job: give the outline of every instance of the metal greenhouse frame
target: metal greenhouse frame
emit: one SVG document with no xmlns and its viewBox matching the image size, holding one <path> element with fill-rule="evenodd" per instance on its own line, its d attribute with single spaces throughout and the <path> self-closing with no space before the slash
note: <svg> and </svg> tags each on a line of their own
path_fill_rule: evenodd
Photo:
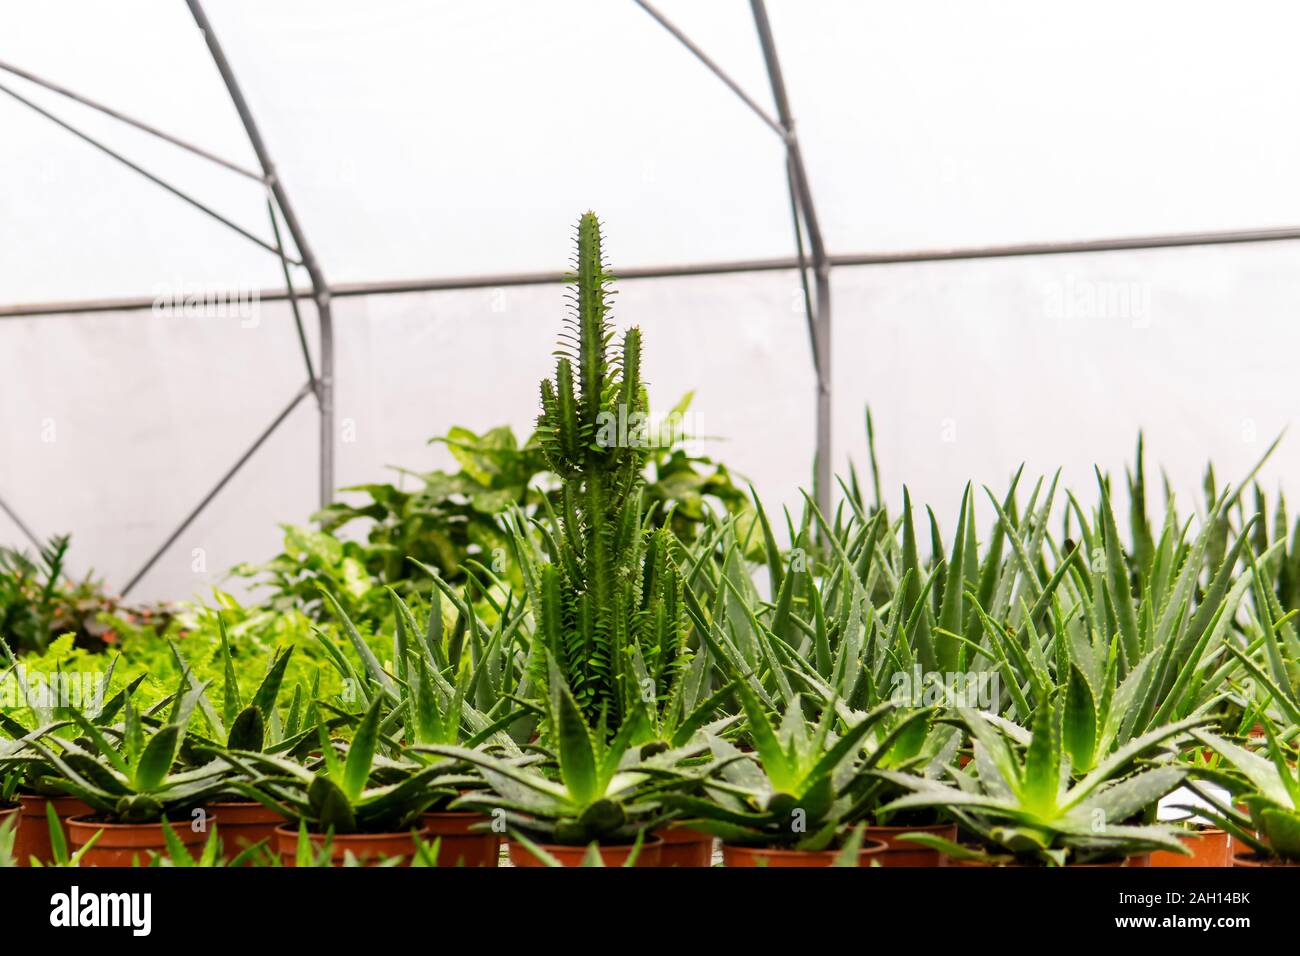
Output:
<svg viewBox="0 0 1300 956">
<path fill-rule="evenodd" d="M 561 273 L 517 273 L 331 285 L 317 260 L 231 66 L 199 0 L 186 0 L 240 119 L 261 171 L 246 168 L 14 65 L 0 62 L 0 70 L 95 110 L 240 175 L 258 181 L 266 188 L 271 238 L 259 237 L 1 82 L 4 93 L 278 258 L 285 286 L 260 292 L 263 301 L 287 301 L 292 309 L 307 375 L 306 382 L 128 581 L 122 592 L 128 594 L 307 396 L 314 395 L 319 413 L 319 493 L 322 506 L 331 502 L 334 489 L 335 441 L 334 415 L 335 355 L 331 302 L 335 298 L 559 283 L 566 277 Z M 815 500 L 826 511 L 831 499 L 832 322 L 830 277 L 833 267 L 876 265 L 1300 240 L 1300 228 L 1184 233 L 1108 239 L 877 253 L 833 254 L 825 246 L 764 0 L 749 0 L 775 107 L 773 116 L 660 11 L 646 0 L 633 0 L 735 94 L 742 103 L 783 141 L 786 156 L 785 183 L 792 219 L 794 254 L 783 258 L 709 262 L 619 269 L 619 278 L 628 280 L 775 271 L 797 271 L 801 281 L 816 385 Z M 0 305 L 0 319 L 150 310 L 155 304 L 153 297 Z M 307 298 L 315 305 L 320 344 L 314 360 L 308 345 L 298 302 Z M 0 496 L 0 508 L 38 548 L 38 537 Z M 290 267 L 305 269 L 310 287 L 295 285 Z M 297 255 L 288 252 L 280 234 L 282 224 Z"/>
</svg>

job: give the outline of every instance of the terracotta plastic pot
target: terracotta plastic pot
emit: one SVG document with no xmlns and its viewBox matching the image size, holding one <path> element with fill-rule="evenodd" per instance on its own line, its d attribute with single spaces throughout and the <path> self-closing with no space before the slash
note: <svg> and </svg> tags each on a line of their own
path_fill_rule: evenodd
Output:
<svg viewBox="0 0 1300 956">
<path fill-rule="evenodd" d="M 655 831 L 654 835 L 662 839 L 664 843 L 660 856 L 659 867 L 708 867 L 712 865 L 714 838 L 712 834 L 686 827 L 676 826 L 668 826 Z"/>
<path fill-rule="evenodd" d="M 1232 866 L 1237 867 L 1253 867 L 1257 868 L 1274 867 L 1300 867 L 1300 862 L 1284 861 L 1275 857 L 1261 857 L 1251 851 L 1237 853 L 1232 859 Z"/>
<path fill-rule="evenodd" d="M 264 841 L 269 852 L 275 853 L 275 829 L 287 821 L 283 815 L 255 801 L 226 801 L 210 804 L 208 822 L 216 825 L 225 856 L 230 859 L 259 842 Z"/>
<path fill-rule="evenodd" d="M 838 850 L 814 851 L 805 851 L 760 847 L 747 847 L 735 846 L 724 843 L 722 847 L 724 866 L 731 868 L 766 867 L 773 868 L 806 867 L 830 867 L 838 855 Z M 888 848 L 884 842 L 864 839 L 858 858 L 858 867 L 869 867 L 873 859 L 879 860 Z"/>
<path fill-rule="evenodd" d="M 580 867 L 589 849 L 585 846 L 539 844 L 541 848 L 553 856 L 565 867 Z M 634 866 L 640 868 L 652 868 L 660 866 L 661 855 L 665 840 L 653 835 L 643 841 L 639 855 Z M 544 862 L 536 857 L 519 842 L 508 841 L 509 857 L 513 865 L 520 868 L 534 868 L 547 866 Z M 599 846 L 599 854 L 605 867 L 622 867 L 630 857 L 634 846 L 633 845 Z"/>
<path fill-rule="evenodd" d="M 1228 833 L 1218 828 L 1204 827 L 1179 839 L 1192 852 L 1192 856 L 1186 856 L 1170 851 L 1154 851 L 1150 856 L 1150 867 L 1227 867 L 1232 865 L 1231 837 Z"/>
<path fill-rule="evenodd" d="M 102 834 L 81 860 L 81 865 L 89 867 L 127 867 L 147 864 L 150 853 L 168 854 L 161 822 L 136 824 L 115 823 L 102 820 L 92 815 L 80 815 L 69 818 L 66 822 L 69 838 L 69 850 L 73 853 L 90 842 L 98 831 Z M 193 856 L 197 856 L 196 848 L 200 847 L 208 838 L 207 832 L 193 830 L 187 823 L 170 824 L 174 834 Z"/>
<path fill-rule="evenodd" d="M 485 823 L 489 818 L 481 814 L 472 812 L 433 812 L 422 815 L 422 822 L 431 834 L 430 839 L 440 839 L 438 867 L 497 867 L 502 836 L 490 830 L 471 830 L 472 825 Z"/>
<path fill-rule="evenodd" d="M 386 857 L 400 856 L 405 858 L 401 865 L 406 867 L 416 851 L 415 838 L 427 842 L 430 838 L 429 830 L 423 827 L 415 832 L 381 833 L 335 834 L 332 839 L 323 834 L 308 832 L 307 836 L 317 855 L 323 849 L 327 839 L 331 840 L 330 849 L 330 861 L 337 866 L 343 864 L 349 851 L 363 866 L 371 867 L 380 865 Z M 276 849 L 285 865 L 294 867 L 298 848 L 299 829 L 297 824 L 285 823 L 274 829 Z"/>
<path fill-rule="evenodd" d="M 874 859 L 883 867 L 936 867 L 945 865 L 946 858 L 937 850 L 897 838 L 903 833 L 925 833 L 956 842 L 958 826 L 954 823 L 923 826 L 869 826 L 864 829 L 864 838 L 884 843 L 887 849 Z"/>
<path fill-rule="evenodd" d="M 93 814 L 93 808 L 74 797 L 50 797 L 20 794 L 18 798 L 21 808 L 21 820 L 14 846 L 14 853 L 20 866 L 28 866 L 32 857 L 45 864 L 52 860 L 52 853 L 46 808 L 47 804 L 52 804 L 64 832 L 65 842 L 70 845 L 68 817 Z"/>
</svg>

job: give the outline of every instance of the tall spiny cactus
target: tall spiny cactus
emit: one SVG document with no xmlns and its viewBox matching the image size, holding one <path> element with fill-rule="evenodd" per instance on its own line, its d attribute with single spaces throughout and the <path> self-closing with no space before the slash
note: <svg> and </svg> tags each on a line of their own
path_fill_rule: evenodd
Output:
<svg viewBox="0 0 1300 956">
<path fill-rule="evenodd" d="M 553 514 L 547 541 L 551 559 L 537 577 L 538 627 L 533 673 L 542 684 L 547 680 L 547 653 L 555 662 L 588 719 L 612 729 L 641 705 L 663 703 L 684 659 L 685 616 L 681 604 L 681 579 L 669 552 L 675 543 L 668 531 L 648 532 L 642 514 L 642 471 L 648 454 L 645 431 L 648 401 L 640 376 L 640 331 L 628 328 L 619 346 L 611 349 L 615 334 L 609 323 L 612 278 L 603 254 L 600 222 L 589 212 L 579 220 L 568 318 L 560 338 L 554 378 L 542 381 L 538 434 L 549 466 L 561 479 L 558 514 Z"/>
</svg>

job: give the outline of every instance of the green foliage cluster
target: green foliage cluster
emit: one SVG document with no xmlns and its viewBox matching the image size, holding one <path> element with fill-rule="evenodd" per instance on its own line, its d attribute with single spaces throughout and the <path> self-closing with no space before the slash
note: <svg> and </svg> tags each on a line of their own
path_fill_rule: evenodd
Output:
<svg viewBox="0 0 1300 956">
<path fill-rule="evenodd" d="M 611 279 L 599 223 L 590 213 L 579 221 L 568 317 L 533 437 L 520 446 L 506 429 L 444 437 L 461 470 L 417 475 L 416 491 L 363 485 L 369 503 L 329 508 L 320 530 L 288 529 L 285 553 L 268 565 L 274 598 L 248 608 L 223 595 L 158 624 L 112 618 L 114 653 L 101 653 L 50 625 L 65 544 L 39 561 L 6 565 L 0 586 L 20 657 L 4 648 L 0 679 L 25 689 L 68 672 L 103 676 L 95 693 L 80 701 L 24 699 L 0 712 L 0 802 L 16 793 L 79 795 L 108 821 L 154 823 L 234 795 L 274 808 L 309 837 L 405 832 L 431 811 L 474 813 L 481 828 L 503 820 L 511 839 L 551 864 L 563 845 L 643 847 L 670 825 L 704 830 L 731 844 L 855 859 L 867 826 L 957 824 L 958 839 L 915 831 L 913 843 L 983 864 L 1052 866 L 1109 862 L 1158 849 L 1184 850 L 1180 832 L 1156 821 L 1156 806 L 1183 785 L 1205 797 L 1208 815 L 1263 859 L 1300 859 L 1298 556 L 1280 495 L 1270 522 L 1263 493 L 1207 482 L 1204 515 L 1187 520 L 1169 496 L 1153 521 L 1142 444 L 1124 487 L 1099 472 L 1087 497 L 1051 478 L 998 490 L 965 488 L 949 533 L 904 490 L 897 515 L 882 502 L 873 458 L 873 503 L 852 473 L 831 515 L 809 501 L 778 530 L 757 497 L 742 498 L 720 466 L 708 477 L 687 456 L 636 440 L 649 409 L 639 330 L 614 331 Z M 171 837 L 155 866 L 196 863 Z M 372 522 L 365 544 L 334 534 L 360 519 Z M 436 864 L 439 847 L 412 840 L 417 865 Z M 322 866 L 328 859 L 300 840 L 297 864 Z M 217 866 L 224 851 L 214 836 L 196 862 Z M 59 843 L 52 864 L 77 864 Z M 13 836 L 0 829 L 0 863 Z M 1115 502 L 1127 490 L 1127 522 Z"/>
</svg>

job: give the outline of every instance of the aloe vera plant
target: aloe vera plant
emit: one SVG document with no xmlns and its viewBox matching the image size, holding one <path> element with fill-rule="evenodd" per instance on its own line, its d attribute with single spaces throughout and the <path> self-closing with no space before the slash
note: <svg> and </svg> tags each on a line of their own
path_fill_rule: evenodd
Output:
<svg viewBox="0 0 1300 956">
<path fill-rule="evenodd" d="M 311 832 L 320 834 L 395 833 L 410 829 L 435 799 L 447 795 L 446 779 L 454 780 L 451 763 L 426 764 L 388 759 L 379 754 L 382 698 L 376 696 L 359 722 L 349 745 L 331 739 L 323 723 L 317 727 L 322 755 L 305 765 L 266 752 L 223 750 L 223 759 L 241 772 L 232 784 L 238 791 L 289 818 L 304 823 Z M 375 778 L 382 772 L 383 783 Z"/>
<path fill-rule="evenodd" d="M 754 747 L 753 755 L 743 753 L 725 739 L 708 734 L 708 742 L 719 770 L 703 784 L 703 796 L 685 792 L 673 796 L 672 803 L 692 825 L 717 835 L 731 844 L 814 851 L 839 848 L 854 826 L 870 821 L 886 782 L 874 773 L 882 758 L 915 726 L 923 727 L 930 714 L 917 709 L 885 733 L 883 723 L 894 707 L 887 702 L 847 723 L 833 705 L 824 708 L 815 724 L 807 722 L 800 699 L 792 701 L 775 726 L 755 694 L 743 683 L 736 688 L 744 709 L 748 736 Z"/>
<path fill-rule="evenodd" d="M 1081 776 L 1130 741 L 1156 728 L 1185 718 L 1217 713 L 1231 693 L 1230 679 L 1242 666 L 1233 658 L 1234 619 L 1250 581 L 1234 569 L 1245 550 L 1249 524 L 1211 568 L 1207 554 L 1226 527 L 1227 496 L 1220 499 L 1193 540 L 1170 510 L 1160 537 L 1137 547 L 1133 563 L 1144 590 L 1134 597 L 1130 583 L 1130 559 L 1120 542 L 1106 482 L 1099 477 L 1101 503 L 1097 523 L 1090 522 L 1072 495 L 1069 501 L 1081 541 L 1065 554 L 1042 591 L 1009 622 L 974 603 L 983 630 L 978 652 L 998 668 L 1008 701 L 1004 712 L 1022 719 L 1060 699 L 1077 731 L 1065 735 L 1073 772 Z"/>
<path fill-rule="evenodd" d="M 230 768 L 221 760 L 215 758 L 198 767 L 179 768 L 177 764 L 193 713 L 207 685 L 201 683 L 187 689 L 183 677 L 165 721 L 156 719 L 153 712 L 139 713 L 130 698 L 125 699 L 123 723 L 100 727 L 76 709 L 70 713 L 80 735 L 76 740 L 61 738 L 53 744 L 46 735 L 28 735 L 27 746 L 58 774 L 48 779 L 52 786 L 85 802 L 110 821 L 126 823 L 153 823 L 169 816 L 174 818 L 202 806 L 230 785 Z"/>
<path fill-rule="evenodd" d="M 357 648 L 365 648 L 359 672 L 346 657 L 332 648 L 331 661 L 367 705 L 379 707 L 380 715 L 378 749 L 397 760 L 390 766 L 376 771 L 380 783 L 408 772 L 411 764 L 434 762 L 422 746 L 441 745 L 488 749 L 514 758 L 523 754 L 512 733 L 527 736 L 536 722 L 528 708 L 515 703 L 529 686 L 514 675 L 523 669 L 524 650 L 512 646 L 524 616 L 506 607 L 489 635 L 485 634 L 473 606 L 461 600 L 433 569 L 425 568 L 436 580 L 435 595 L 445 588 L 456 606 L 458 627 L 450 640 L 444 631 L 439 599 L 435 596 L 427 624 L 420 626 L 415 613 L 395 591 L 390 594 L 394 607 L 393 666 L 386 669 L 367 648 L 347 614 L 335 603 L 335 612 Z M 452 766 L 442 759 L 443 789 L 430 794 L 429 811 L 443 811 L 459 790 L 482 786 L 481 779 L 466 772 L 456 780 Z M 496 697 L 486 712 L 479 710 L 473 701 Z"/>
<path fill-rule="evenodd" d="M 892 802 L 890 808 L 943 807 L 979 839 L 979 847 L 964 847 L 931 835 L 917 834 L 911 839 L 942 850 L 955 858 L 1058 866 L 1111 860 L 1160 849 L 1185 852 L 1173 828 L 1136 822 L 1161 798 L 1176 788 L 1186 778 L 1186 770 L 1172 762 L 1173 754 L 1161 746 L 1193 730 L 1205 720 L 1190 719 L 1157 728 L 1119 748 L 1076 781 L 1070 776 L 1070 754 L 1064 742 L 1071 720 L 1060 706 L 1040 709 L 1028 732 L 1004 721 L 996 723 L 978 711 L 962 708 L 958 714 L 974 740 L 973 770 L 950 769 L 951 783 L 890 771 L 879 773 L 909 793 Z M 1145 757 L 1164 758 L 1148 766 L 1138 764 Z"/>
<path fill-rule="evenodd" d="M 217 613 L 219 643 L 217 654 L 222 666 L 223 682 L 220 713 L 213 703 L 206 685 L 198 700 L 197 707 L 208 729 L 206 733 L 190 730 L 187 747 L 201 754 L 220 749 L 232 749 L 303 755 L 315 738 L 315 702 L 319 694 L 319 678 L 310 689 L 297 683 L 283 717 L 278 706 L 286 670 L 293 653 L 293 647 L 273 651 L 260 682 L 248 697 L 237 676 L 224 618 Z M 168 642 L 177 665 L 192 689 L 200 683 L 174 642 Z"/>
<path fill-rule="evenodd" d="M 543 844 L 576 845 L 627 845 L 672 818 L 666 797 L 673 792 L 698 786 L 710 771 L 702 743 L 671 750 L 659 745 L 640 746 L 633 742 L 644 736 L 644 712 L 635 709 L 611 735 L 590 726 L 555 664 L 551 667 L 547 721 L 556 749 L 542 752 L 545 760 L 509 759 L 459 747 L 433 745 L 417 748 L 475 767 L 489 786 L 465 793 L 450 808 L 478 810 L 499 816 L 512 831 Z"/>
<path fill-rule="evenodd" d="M 425 621 L 396 591 L 389 594 L 393 610 L 392 651 L 388 667 L 381 663 L 341 604 L 328 591 L 323 593 L 362 666 L 358 668 L 322 630 L 316 632 L 329 660 L 364 705 L 377 696 L 385 700 L 384 734 L 400 732 L 403 743 L 433 742 L 462 743 L 476 735 L 508 748 L 532 736 L 537 722 L 531 712 L 516 702 L 534 696 L 526 664 L 531 649 L 527 629 L 531 610 L 509 593 L 502 605 L 494 605 L 495 622 L 485 622 L 468 594 L 469 587 L 457 588 L 442 580 L 436 569 L 421 565 L 434 584 Z M 455 611 L 450 626 L 444 616 L 444 600 Z"/>
<path fill-rule="evenodd" d="M 119 657 L 114 656 L 110 661 L 89 700 L 65 700 L 59 695 L 34 693 L 16 660 L 12 660 L 10 667 L 0 673 L 0 685 L 9 680 L 15 681 L 26 707 L 8 711 L 0 711 L 0 767 L 18 768 L 19 792 L 44 796 L 62 796 L 66 793 L 56 785 L 60 773 L 44 756 L 42 752 L 29 746 L 32 740 L 42 740 L 46 748 L 58 751 L 64 739 L 74 739 L 78 734 L 79 722 L 74 718 L 73 711 L 102 730 L 109 727 L 144 679 L 143 674 L 107 698 Z"/>
<path fill-rule="evenodd" d="M 1297 749 L 1281 740 L 1272 722 L 1265 716 L 1262 720 L 1266 735 L 1263 749 L 1257 753 L 1209 731 L 1197 730 L 1194 736 L 1224 759 L 1231 773 L 1210 767 L 1201 767 L 1196 774 L 1203 780 L 1223 786 L 1236 803 L 1244 805 L 1245 813 L 1213 793 L 1193 783 L 1192 788 L 1214 809 L 1198 811 L 1232 834 L 1234 839 L 1261 857 L 1293 863 L 1300 862 L 1300 774 L 1297 770 Z"/>
</svg>

